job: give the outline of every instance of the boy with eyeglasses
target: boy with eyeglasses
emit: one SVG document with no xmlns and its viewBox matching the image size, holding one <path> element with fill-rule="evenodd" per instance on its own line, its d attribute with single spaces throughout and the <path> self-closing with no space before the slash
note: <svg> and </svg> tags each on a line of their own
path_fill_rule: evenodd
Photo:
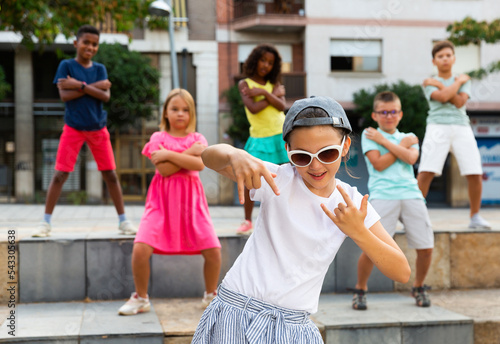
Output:
<svg viewBox="0 0 500 344">
<path fill-rule="evenodd" d="M 434 236 L 424 198 L 419 188 L 412 166 L 417 160 L 419 155 L 418 138 L 412 133 L 401 133 L 397 127 L 403 115 L 400 98 L 393 92 L 385 91 L 376 95 L 374 99 L 372 118 L 379 125 L 378 129 L 369 127 L 363 131 L 361 140 L 362 148 L 369 174 L 368 188 L 370 196 L 369 201 L 381 217 L 381 223 L 390 235 L 394 237 L 398 220 L 403 223 L 409 247 L 416 249 L 417 254 L 416 263 L 416 274 L 411 293 L 419 307 L 429 307 L 431 303 L 427 291 L 430 287 L 424 285 L 424 280 L 430 267 L 434 242 Z M 366 296 L 368 280 L 374 265 L 365 253 L 362 253 L 358 261 L 358 280 L 353 292 L 352 307 L 357 310 L 367 310 Z"/>
<path fill-rule="evenodd" d="M 482 180 L 483 174 L 480 153 L 466 111 L 465 105 L 471 94 L 471 84 L 470 77 L 464 74 L 457 76 L 452 75 L 452 67 L 455 62 L 454 45 L 448 41 L 442 41 L 435 44 L 432 51 L 432 63 L 438 68 L 438 77 L 426 79 L 423 84 L 426 98 L 430 108 L 428 113 L 426 131 L 422 146 L 422 153 L 417 180 L 422 194 L 426 197 L 434 176 L 441 175 L 444 164 L 449 152 L 453 153 L 458 163 L 461 175 L 466 177 L 468 185 L 468 192 L 470 207 L 470 219 L 469 228 L 478 229 L 491 229 L 490 224 L 478 214 L 481 206 Z"/>
</svg>

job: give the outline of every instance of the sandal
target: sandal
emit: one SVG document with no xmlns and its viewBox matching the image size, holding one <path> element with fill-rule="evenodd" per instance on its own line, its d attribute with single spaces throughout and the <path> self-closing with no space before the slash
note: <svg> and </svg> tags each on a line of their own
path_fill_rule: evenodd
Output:
<svg viewBox="0 0 500 344">
<path fill-rule="evenodd" d="M 367 305 L 366 296 L 367 291 L 360 289 L 350 288 L 346 289 L 353 292 L 352 307 L 353 309 L 358 310 L 365 310 L 367 309 Z"/>
<path fill-rule="evenodd" d="M 416 302 L 417 307 L 430 307 L 431 303 L 427 290 L 431 290 L 431 286 L 424 285 L 420 287 L 413 287 L 411 293 L 411 295 L 415 298 Z"/>
</svg>

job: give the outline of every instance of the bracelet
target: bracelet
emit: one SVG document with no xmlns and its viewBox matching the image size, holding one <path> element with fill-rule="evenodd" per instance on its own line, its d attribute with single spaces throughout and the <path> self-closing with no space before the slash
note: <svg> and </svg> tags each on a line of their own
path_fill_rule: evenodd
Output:
<svg viewBox="0 0 500 344">
<path fill-rule="evenodd" d="M 79 92 L 83 92 L 87 84 L 85 81 L 83 81 L 79 90 Z"/>
</svg>

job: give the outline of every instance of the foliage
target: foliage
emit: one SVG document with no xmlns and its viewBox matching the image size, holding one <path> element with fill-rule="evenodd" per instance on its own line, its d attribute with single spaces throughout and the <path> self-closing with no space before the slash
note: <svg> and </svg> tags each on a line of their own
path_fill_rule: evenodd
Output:
<svg viewBox="0 0 500 344">
<path fill-rule="evenodd" d="M 426 120 L 428 108 L 428 104 L 425 98 L 421 85 L 410 85 L 401 80 L 391 85 L 385 84 L 374 85 L 374 89 L 362 89 L 354 93 L 353 97 L 356 108 L 356 112 L 364 119 L 362 127 L 377 127 L 377 123 L 370 117 L 373 110 L 373 100 L 376 94 L 383 91 L 391 91 L 398 95 L 402 103 L 403 117 L 398 127 L 401 132 L 413 132 L 422 142 L 425 132 Z"/>
<path fill-rule="evenodd" d="M 4 99 L 11 90 L 11 86 L 5 79 L 5 74 L 3 69 L 1 65 L 0 68 L 0 101 Z"/>
<path fill-rule="evenodd" d="M 479 45 L 483 40 L 487 43 L 495 43 L 500 40 L 500 19 L 497 19 L 488 24 L 486 21 L 478 22 L 471 17 L 467 17 L 460 22 L 456 21 L 448 26 L 446 30 L 450 33 L 449 40 L 458 46 L 472 44 Z"/>
<path fill-rule="evenodd" d="M 118 44 L 106 44 L 104 43 L 99 46 L 98 54 L 95 56 L 94 60 L 105 65 L 108 72 L 108 78 L 112 84 L 110 101 L 104 105 L 108 113 L 108 123 L 110 127 L 115 129 L 123 127 L 127 125 L 135 125 L 138 119 L 143 118 L 149 119 L 152 115 L 152 110 L 158 101 L 159 95 L 159 71 L 151 66 L 150 59 L 146 56 L 142 55 L 138 52 L 130 51 L 125 47 Z"/>
<path fill-rule="evenodd" d="M 244 106 L 237 84 L 224 91 L 223 95 L 227 100 L 230 106 L 230 116 L 232 117 L 233 121 L 232 125 L 228 128 L 227 133 L 233 140 L 238 141 L 242 143 L 246 142 L 249 136 L 249 129 L 250 125 L 245 114 Z"/>
<path fill-rule="evenodd" d="M 457 46 L 472 44 L 478 45 L 483 41 L 492 44 L 500 41 L 500 19 L 496 19 L 489 23 L 485 21 L 478 22 L 470 17 L 467 17 L 460 22 L 455 22 L 447 26 L 447 30 L 450 34 L 448 39 Z M 481 79 L 488 75 L 488 74 L 500 71 L 500 60 L 490 64 L 485 68 L 481 68 L 475 71 L 472 71 L 468 73 L 472 78 Z"/>
<path fill-rule="evenodd" d="M 87 195 L 86 191 L 80 190 L 82 191 L 74 191 L 69 193 L 67 197 L 68 201 L 69 201 L 74 205 L 79 205 L 86 204 L 87 200 Z"/>
<path fill-rule="evenodd" d="M 155 29 L 159 28 L 168 29 L 168 22 L 167 18 L 149 17 L 148 6 L 154 0 L 114 0 L 110 1 L 96 0 L 3 0 L 0 4 L 0 30 L 7 30 L 19 33 L 22 37 L 22 44 L 30 48 L 34 48 L 35 44 L 39 43 L 41 47 L 52 44 L 58 34 L 62 34 L 67 38 L 74 36 L 79 27 L 85 24 L 97 25 L 103 22 L 113 22 L 115 32 L 129 32 L 136 26 L 143 27 L 146 21 L 148 28 Z"/>
</svg>

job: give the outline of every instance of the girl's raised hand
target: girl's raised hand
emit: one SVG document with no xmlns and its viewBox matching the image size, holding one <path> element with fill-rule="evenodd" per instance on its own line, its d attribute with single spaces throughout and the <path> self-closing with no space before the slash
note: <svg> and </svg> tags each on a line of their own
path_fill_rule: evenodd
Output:
<svg viewBox="0 0 500 344">
<path fill-rule="evenodd" d="M 244 204 L 244 188 L 251 189 L 257 189 L 261 187 L 261 178 L 262 176 L 272 189 L 275 194 L 279 196 L 279 191 L 274 179 L 277 175 L 270 172 L 261 160 L 255 158 L 246 152 L 239 150 L 232 153 L 230 163 L 237 185 L 240 204 Z"/>
<path fill-rule="evenodd" d="M 364 195 L 359 210 L 349 196 L 339 184 L 337 188 L 341 194 L 346 204 L 340 202 L 338 206 L 332 213 L 324 204 L 320 204 L 325 213 L 343 233 L 351 237 L 364 228 L 364 221 L 367 214 L 368 199 L 368 195 Z"/>
<path fill-rule="evenodd" d="M 159 150 L 151 152 L 151 160 L 154 165 L 158 164 L 158 163 L 167 161 L 168 159 L 168 150 L 164 148 L 160 143 L 159 146 Z"/>
</svg>

